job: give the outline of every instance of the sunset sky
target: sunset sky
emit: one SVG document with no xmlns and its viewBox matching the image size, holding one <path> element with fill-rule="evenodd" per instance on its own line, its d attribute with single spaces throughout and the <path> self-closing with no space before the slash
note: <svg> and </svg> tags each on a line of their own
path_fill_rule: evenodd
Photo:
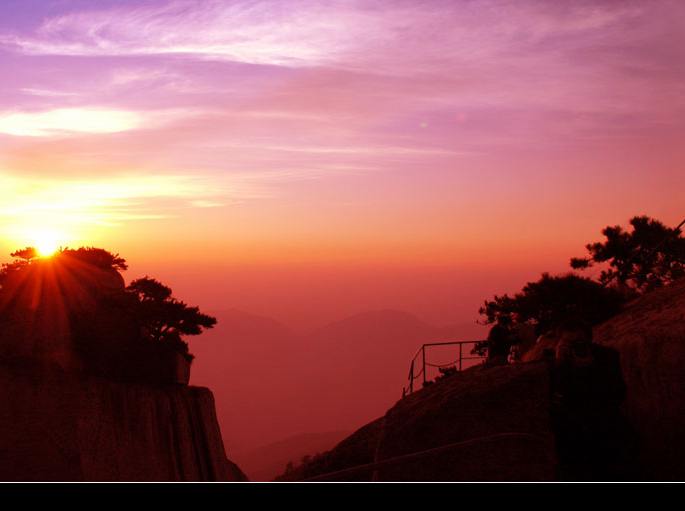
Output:
<svg viewBox="0 0 685 511">
<path fill-rule="evenodd" d="M 295 328 L 308 328 L 362 310 L 386 308 L 404 309 L 436 324 L 474 322 L 479 303 L 491 294 L 514 290 L 543 271 L 561 271 L 606 224 L 625 223 L 632 214 L 649 214 L 675 226 L 685 217 L 685 2 L 409 1 L 126 1 L 2 0 L 0 12 L 0 252 L 40 243 L 101 246 L 124 255 L 131 264 L 127 279 L 150 273 L 172 286 L 180 296 L 209 310 L 236 308 L 277 318 Z"/>
</svg>

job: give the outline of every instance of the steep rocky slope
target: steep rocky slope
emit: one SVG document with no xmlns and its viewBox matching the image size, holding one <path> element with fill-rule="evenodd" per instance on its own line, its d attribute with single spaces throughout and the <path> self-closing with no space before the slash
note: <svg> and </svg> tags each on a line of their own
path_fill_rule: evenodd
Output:
<svg viewBox="0 0 685 511">
<path fill-rule="evenodd" d="M 625 405 L 625 413 L 639 435 L 641 443 L 641 464 L 646 477 L 661 480 L 685 480 L 685 280 L 649 294 L 633 302 L 619 315 L 597 328 L 595 334 L 596 341 L 619 350 L 624 378 L 628 390 Z"/>
<path fill-rule="evenodd" d="M 381 418 L 366 425 L 327 453 L 283 476 L 281 480 L 493 480 L 501 481 L 548 480 L 555 478 L 554 434 L 549 421 L 549 373 L 545 362 L 531 362 L 510 366 L 488 369 L 476 367 L 440 381 L 400 401 Z M 647 480 L 683 480 L 685 474 L 685 281 L 643 296 L 627 306 L 618 315 L 595 330 L 595 341 L 618 350 L 627 391 L 623 413 L 637 434 L 639 457 L 634 473 Z M 496 436 L 506 432 L 524 433 L 525 436 Z M 425 452 L 442 446 L 448 448 Z"/>
<path fill-rule="evenodd" d="M 125 384 L 96 378 L 88 378 L 53 367 L 19 366 L 0 365 L 0 480 L 7 481 L 237 481 L 245 478 L 240 470 L 227 459 L 215 413 L 212 393 L 206 388 L 166 385 Z"/>
<path fill-rule="evenodd" d="M 281 480 L 306 480 L 383 460 L 388 460 L 449 445 L 454 447 L 392 462 L 376 469 L 363 469 L 326 476 L 323 480 L 436 481 L 473 480 L 499 480 L 510 481 L 549 480 L 554 477 L 555 460 L 552 434 L 549 423 L 548 402 L 549 386 L 548 371 L 544 362 L 516 366 L 487 369 L 476 367 L 442 380 L 400 401 L 381 418 L 360 429 L 329 452 L 283 476 Z"/>
</svg>

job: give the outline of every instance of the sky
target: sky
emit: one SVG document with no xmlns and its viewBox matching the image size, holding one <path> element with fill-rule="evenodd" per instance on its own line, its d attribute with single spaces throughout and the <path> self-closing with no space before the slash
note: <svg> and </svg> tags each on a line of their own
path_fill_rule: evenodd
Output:
<svg viewBox="0 0 685 511">
<path fill-rule="evenodd" d="M 633 214 L 649 214 L 675 226 L 685 217 L 685 3 L 678 1 L 631 2 L 461 1 L 128 1 L 2 0 L 0 14 L 0 253 L 30 244 L 98 245 L 121 254 L 131 262 L 127 278 L 148 274 L 164 280 L 181 297 L 208 310 L 240 309 L 276 318 L 296 329 L 307 329 L 365 309 L 404 309 L 434 324 L 473 323 L 482 299 L 518 288 L 544 271 L 560 272 L 606 224 L 626 223 Z"/>
</svg>

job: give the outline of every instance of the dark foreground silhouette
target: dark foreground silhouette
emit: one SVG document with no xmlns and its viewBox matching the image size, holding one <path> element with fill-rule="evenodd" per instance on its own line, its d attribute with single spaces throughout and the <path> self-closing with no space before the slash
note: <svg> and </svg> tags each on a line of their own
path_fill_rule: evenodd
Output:
<svg viewBox="0 0 685 511">
<path fill-rule="evenodd" d="M 685 476 L 685 376 L 681 368 L 685 365 L 685 281 L 681 280 L 638 297 L 615 316 L 594 328 L 593 338 L 576 323 L 562 328 L 557 339 L 541 339 L 548 349 L 531 349 L 532 357 L 521 363 L 476 367 L 445 377 L 400 401 L 382 417 L 364 426 L 332 449 L 281 475 L 279 480 L 372 481 L 434 481 L 523 481 L 682 480 Z"/>
<path fill-rule="evenodd" d="M 0 356 L 5 359 L 22 359 L 56 364 L 63 368 L 83 371 L 116 379 L 168 382 L 177 381 L 187 383 L 191 355 L 184 337 L 199 334 L 216 323 L 215 319 L 174 298 L 170 288 L 148 277 L 135 280 L 126 287 L 121 272 L 127 269 L 126 260 L 103 249 L 94 248 L 65 249 L 48 258 L 38 258 L 31 247 L 14 253 L 15 262 L 3 265 L 0 275 Z"/>
<path fill-rule="evenodd" d="M 559 339 L 551 366 L 551 412 L 552 426 L 556 440 L 558 463 L 558 476 L 559 480 L 601 481 L 624 480 L 634 478 L 639 475 L 635 470 L 635 439 L 620 408 L 625 398 L 626 388 L 621 371 L 619 355 L 616 350 L 592 342 L 592 329 L 576 322 L 561 326 L 558 333 Z"/>
<path fill-rule="evenodd" d="M 233 481 L 245 479 L 241 471 L 227 459 L 215 412 L 213 396 L 208 389 L 188 386 L 191 356 L 183 336 L 197 335 L 216 321 L 173 297 L 170 289 L 151 278 L 138 279 L 126 287 L 120 272 L 126 269 L 126 261 L 102 249 L 64 250 L 49 258 L 39 259 L 30 248 L 14 254 L 17 260 L 1 268 L 0 279 L 0 480 L 11 481 Z"/>
</svg>

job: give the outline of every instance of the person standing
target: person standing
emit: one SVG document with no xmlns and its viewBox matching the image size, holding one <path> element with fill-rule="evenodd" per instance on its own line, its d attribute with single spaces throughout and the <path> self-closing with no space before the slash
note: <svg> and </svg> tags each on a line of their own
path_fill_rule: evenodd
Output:
<svg viewBox="0 0 685 511">
<path fill-rule="evenodd" d="M 619 409 L 626 391 L 621 371 L 619 356 L 615 350 L 593 343 L 592 330 L 588 325 L 577 322 L 563 325 L 559 330 L 559 338 L 552 368 L 552 422 L 556 435 L 559 475 L 560 480 L 584 480 L 589 481 L 618 479 L 626 467 L 626 424 Z"/>
<path fill-rule="evenodd" d="M 488 349 L 486 362 L 488 366 L 506 365 L 511 351 L 511 348 L 514 343 L 514 337 L 511 326 L 511 319 L 505 316 L 497 320 L 498 321 L 491 329 L 488 335 L 487 342 Z"/>
</svg>

